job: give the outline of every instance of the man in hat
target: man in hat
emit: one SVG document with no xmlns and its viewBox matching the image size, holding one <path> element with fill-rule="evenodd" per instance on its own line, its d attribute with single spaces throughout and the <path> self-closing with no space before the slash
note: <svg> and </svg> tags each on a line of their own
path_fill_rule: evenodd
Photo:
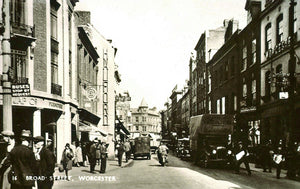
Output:
<svg viewBox="0 0 300 189">
<path fill-rule="evenodd" d="M 236 171 L 237 175 L 239 173 L 239 169 L 241 164 L 244 163 L 245 166 L 249 176 L 250 174 L 251 176 L 251 173 L 248 161 L 249 154 L 247 149 L 244 146 L 242 141 L 239 141 L 238 144 L 238 146 L 236 150 Z"/>
<path fill-rule="evenodd" d="M 48 138 L 47 140 L 46 147 L 47 148 L 51 151 L 53 152 L 53 146 L 52 139 Z"/>
<path fill-rule="evenodd" d="M 96 145 L 98 142 L 98 141 L 96 138 L 93 142 L 93 143 L 90 147 L 90 154 L 89 158 L 90 162 L 90 172 L 93 173 L 95 169 L 96 163 Z"/>
<path fill-rule="evenodd" d="M 40 178 L 44 178 L 46 179 L 37 180 L 38 189 L 51 189 L 53 185 L 54 181 L 53 179 L 53 175 L 55 167 L 55 157 L 52 151 L 51 152 L 48 148 L 44 147 L 44 137 L 40 136 L 38 136 L 34 138 L 35 155 L 37 163 L 37 168 L 38 168 L 37 172 L 37 176 L 40 176 Z"/>
<path fill-rule="evenodd" d="M 29 130 L 23 130 L 20 137 L 21 140 L 21 144 L 15 146 L 8 155 L 7 159 L 7 163 L 12 166 L 11 169 L 11 174 L 8 178 L 11 184 L 11 189 L 30 189 L 34 186 L 35 182 L 34 179 L 29 179 L 36 175 L 36 162 L 35 157 L 33 152 L 29 147 L 29 142 L 31 139 L 31 134 Z"/>
<path fill-rule="evenodd" d="M 100 151 L 101 153 L 100 157 L 101 161 L 100 173 L 105 173 L 106 168 L 107 156 L 107 149 L 109 144 L 105 144 L 107 143 L 104 141 L 103 141 L 100 147 Z"/>
</svg>

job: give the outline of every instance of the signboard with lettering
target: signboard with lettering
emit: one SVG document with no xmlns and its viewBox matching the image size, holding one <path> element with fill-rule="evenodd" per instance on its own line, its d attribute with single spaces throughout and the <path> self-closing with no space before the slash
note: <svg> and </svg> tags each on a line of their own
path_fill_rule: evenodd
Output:
<svg viewBox="0 0 300 189">
<path fill-rule="evenodd" d="M 11 89 L 13 98 L 14 97 L 19 97 L 30 96 L 30 85 L 28 84 L 12 84 Z"/>
</svg>

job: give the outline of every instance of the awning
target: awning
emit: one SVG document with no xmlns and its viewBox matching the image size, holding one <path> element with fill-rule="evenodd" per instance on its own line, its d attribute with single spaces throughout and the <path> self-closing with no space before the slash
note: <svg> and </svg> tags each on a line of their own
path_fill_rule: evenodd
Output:
<svg viewBox="0 0 300 189">
<path fill-rule="evenodd" d="M 127 134 L 125 135 L 130 135 L 130 133 L 125 127 L 121 121 L 117 118 L 118 122 L 117 124 L 116 122 L 116 128 L 118 132 L 123 131 L 123 133 Z"/>
<path fill-rule="evenodd" d="M 79 131 L 82 132 L 99 132 L 101 135 L 106 136 L 109 134 L 105 131 L 97 127 L 98 126 L 90 125 L 86 124 L 82 122 L 79 122 Z"/>
<path fill-rule="evenodd" d="M 80 108 L 81 109 L 78 109 L 80 119 L 83 120 L 85 120 L 95 125 L 97 125 L 99 123 L 100 119 L 101 118 L 96 115 L 84 109 Z"/>
</svg>

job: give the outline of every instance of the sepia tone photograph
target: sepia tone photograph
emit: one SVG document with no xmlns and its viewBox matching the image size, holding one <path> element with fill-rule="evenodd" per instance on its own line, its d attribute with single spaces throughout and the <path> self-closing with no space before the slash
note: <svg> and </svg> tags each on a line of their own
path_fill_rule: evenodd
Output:
<svg viewBox="0 0 300 189">
<path fill-rule="evenodd" d="M 91 189 L 95 188 L 112 189 L 168 188 L 209 189 L 286 189 L 300 188 L 300 0 L 0 0 L 0 189 Z"/>
</svg>

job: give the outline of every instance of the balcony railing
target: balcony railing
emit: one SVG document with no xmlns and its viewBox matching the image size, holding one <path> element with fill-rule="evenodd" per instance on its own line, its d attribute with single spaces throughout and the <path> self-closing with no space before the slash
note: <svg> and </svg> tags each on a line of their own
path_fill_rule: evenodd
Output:
<svg viewBox="0 0 300 189">
<path fill-rule="evenodd" d="M 61 96 L 62 96 L 62 86 L 59 85 L 54 83 L 51 83 L 51 93 L 54 94 Z"/>
<path fill-rule="evenodd" d="M 28 84 L 28 78 L 24 77 L 15 77 L 17 78 L 12 78 L 11 81 L 12 84 Z"/>
<path fill-rule="evenodd" d="M 30 26 L 19 22 L 11 22 L 12 29 L 12 33 L 20 34 L 22 35 L 34 37 L 35 35 L 35 30 L 34 26 Z"/>
</svg>

